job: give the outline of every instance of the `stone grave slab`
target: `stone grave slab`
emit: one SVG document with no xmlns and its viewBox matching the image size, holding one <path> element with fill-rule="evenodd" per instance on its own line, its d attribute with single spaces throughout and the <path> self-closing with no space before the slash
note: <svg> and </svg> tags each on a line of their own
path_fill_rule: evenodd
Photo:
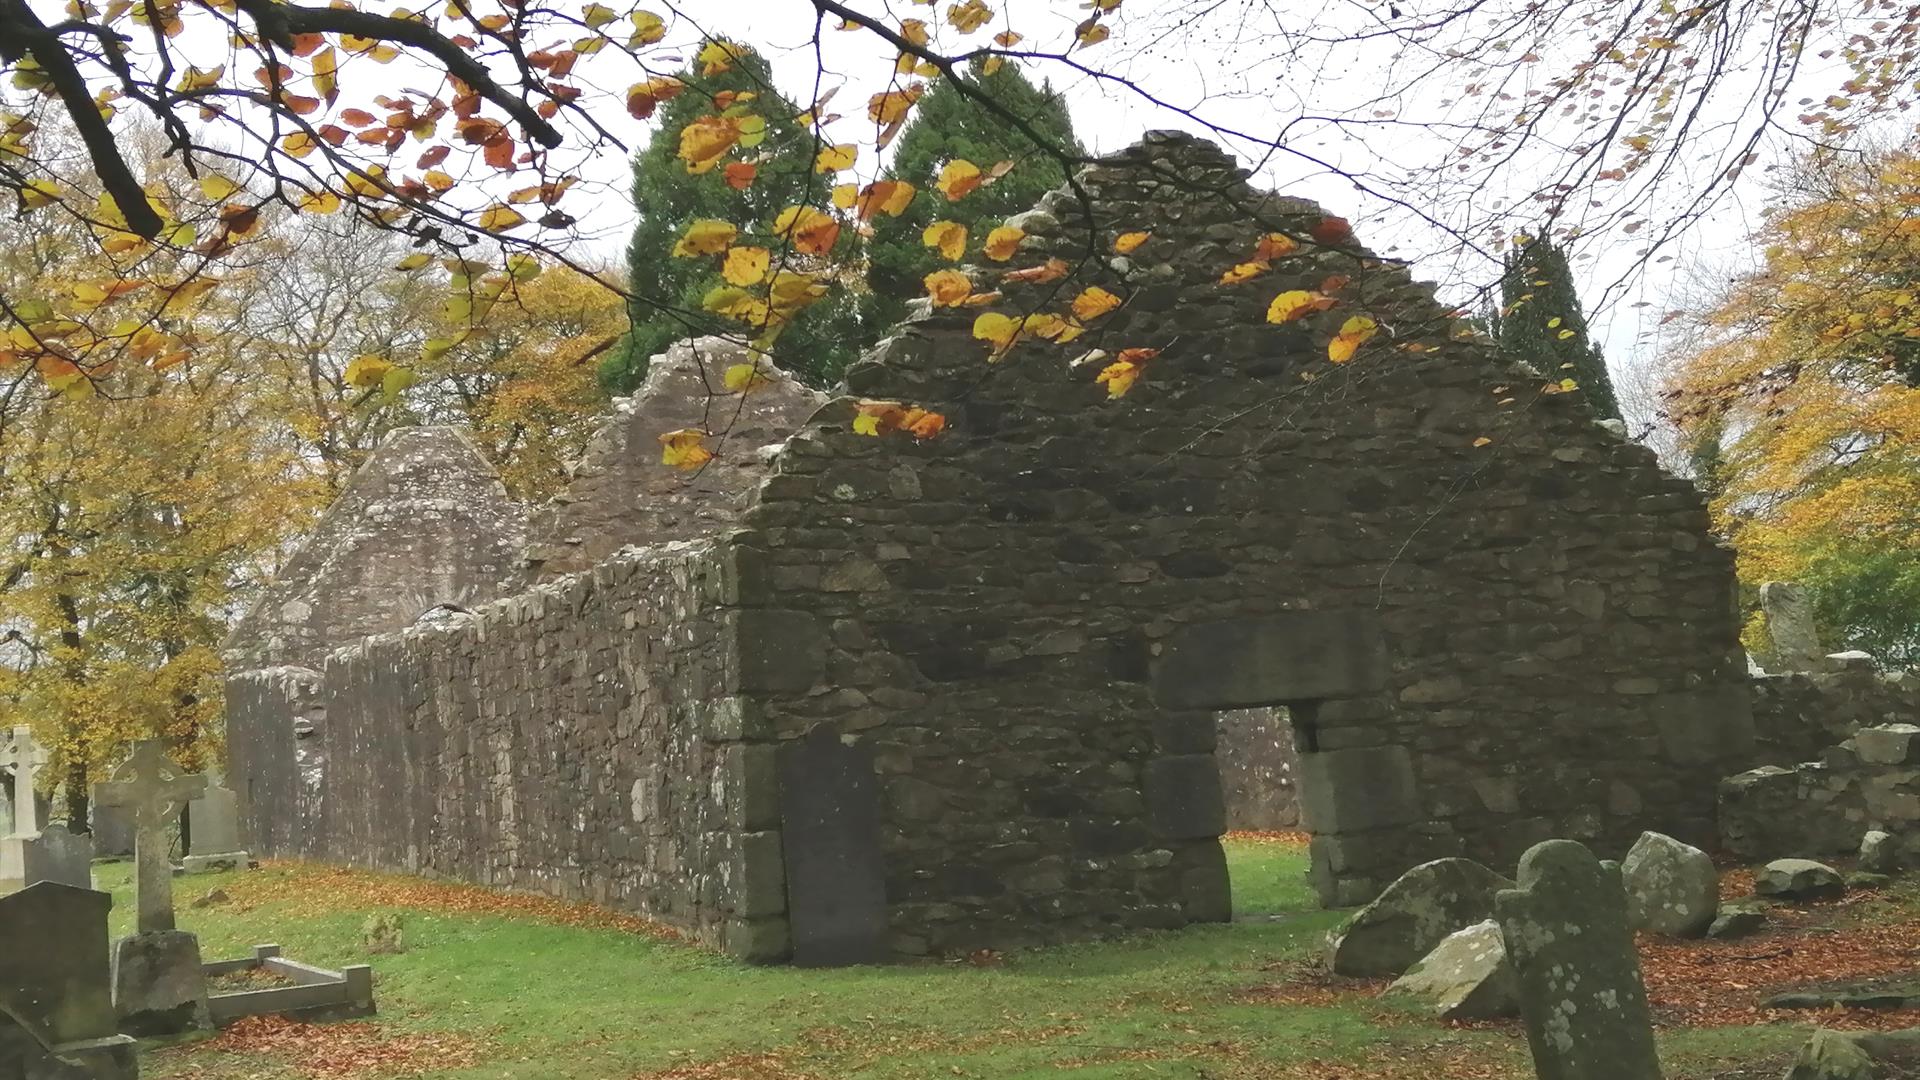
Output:
<svg viewBox="0 0 1920 1080">
<path fill-rule="evenodd" d="M 189 873 L 236 869 L 247 864 L 248 856 L 239 837 L 237 795 L 217 782 L 210 782 L 205 790 L 191 800 L 188 806 L 191 851 L 183 858 L 184 869 Z"/>
<path fill-rule="evenodd" d="M 1500 891 L 1495 898 L 1496 915 L 1518 982 L 1521 1009 L 1538 1080 L 1661 1080 L 1647 997 L 1628 921 L 1627 900 L 1618 866 L 1601 863 L 1585 846 L 1570 840 L 1548 840 L 1529 849 L 1518 864 L 1517 888 Z"/>
<path fill-rule="evenodd" d="M 802 966 L 838 966 L 880 962 L 886 958 L 887 909 L 879 831 L 879 797 L 872 752 L 867 746 L 848 746 L 825 724 L 802 739 L 781 746 L 779 764 L 782 835 L 794 964 Z"/>
<path fill-rule="evenodd" d="M 44 880 L 84 889 L 92 888 L 91 864 L 93 847 L 89 837 L 72 833 L 64 824 L 53 824 L 42 830 L 38 836 L 22 844 L 23 884 L 28 886 Z"/>
</svg>

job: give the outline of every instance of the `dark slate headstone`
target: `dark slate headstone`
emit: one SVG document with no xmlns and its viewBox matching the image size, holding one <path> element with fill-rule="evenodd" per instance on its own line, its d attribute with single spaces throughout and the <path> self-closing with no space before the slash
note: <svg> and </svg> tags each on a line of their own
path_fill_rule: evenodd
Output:
<svg viewBox="0 0 1920 1080">
<path fill-rule="evenodd" d="M 794 964 L 801 966 L 837 966 L 880 962 L 886 958 L 887 907 L 879 832 L 879 792 L 870 748 L 847 745 L 825 724 L 803 739 L 782 746 L 779 765 L 783 843 Z"/>
<path fill-rule="evenodd" d="M 112 1036 L 117 1032 L 109 979 L 107 917 L 112 901 L 107 893 L 44 881 L 0 899 L 0 1009 L 46 1047 Z"/>
<path fill-rule="evenodd" d="M 1529 849 L 1518 864 L 1517 888 L 1498 892 L 1494 905 L 1508 955 L 1518 977 L 1521 1008 L 1538 1080 L 1660 1080 L 1662 1075 L 1653 1037 L 1650 1009 L 1627 916 L 1627 901 L 1619 867 L 1599 861 L 1585 846 L 1570 840 L 1548 840 Z"/>
<path fill-rule="evenodd" d="M 52 824 L 43 829 L 38 837 L 25 842 L 22 847 L 24 882 L 29 885 L 42 881 L 53 882 L 82 889 L 91 889 L 92 842 L 89 837 L 72 833 L 62 824 Z"/>
</svg>

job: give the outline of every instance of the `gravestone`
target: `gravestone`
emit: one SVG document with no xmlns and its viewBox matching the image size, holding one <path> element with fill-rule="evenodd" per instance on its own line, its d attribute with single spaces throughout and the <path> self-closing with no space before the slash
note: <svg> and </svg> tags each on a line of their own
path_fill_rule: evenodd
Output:
<svg viewBox="0 0 1920 1080">
<path fill-rule="evenodd" d="M 187 774 L 166 757 L 162 740 L 152 739 L 137 742 L 133 756 L 114 771 L 110 781 L 93 786 L 95 803 L 127 809 L 135 825 L 137 932 L 116 942 L 113 958 L 114 1005 L 123 1031 L 139 1035 L 167 1034 L 209 1026 L 206 985 L 196 936 L 176 929 L 172 898 L 173 867 L 169 858 L 167 828 L 186 802 L 206 787 L 206 777 Z"/>
<path fill-rule="evenodd" d="M 239 836 L 237 796 L 214 778 L 200 795 L 193 798 L 188 806 L 190 843 L 191 850 L 182 861 L 187 873 L 237 869 L 249 861 Z"/>
<path fill-rule="evenodd" d="M 137 1074 L 133 1039 L 118 1033 L 112 999 L 107 947 L 107 917 L 112 901 L 108 894 L 52 882 L 40 882 L 0 899 L 0 1062 L 19 1062 L 19 1075 L 80 1080 L 132 1080 Z"/>
<path fill-rule="evenodd" d="M 91 830 L 96 858 L 125 858 L 133 855 L 135 832 L 130 816 L 123 809 L 116 807 L 102 807 L 96 804 L 92 808 L 92 821 Z"/>
<path fill-rule="evenodd" d="M 53 882 L 83 889 L 92 889 L 91 865 L 93 850 L 88 836 L 72 833 L 64 824 L 54 824 L 41 831 L 40 835 L 24 843 L 22 848 L 23 884 L 29 886 L 42 881 Z"/>
<path fill-rule="evenodd" d="M 30 728 L 21 725 L 13 727 L 11 743 L 0 754 L 0 766 L 10 766 L 13 777 L 12 828 L 0 841 L 0 892 L 17 889 L 28 883 L 25 864 L 28 844 L 39 836 L 36 791 L 36 773 L 48 762 L 46 750 L 34 741 Z"/>
<path fill-rule="evenodd" d="M 879 833 L 878 793 L 871 748 L 845 745 L 829 726 L 821 725 L 804 738 L 781 746 L 779 766 L 783 848 L 794 963 L 801 966 L 837 966 L 879 962 L 886 958 L 887 909 Z"/>
<path fill-rule="evenodd" d="M 1817 672 L 1827 670 L 1832 666 L 1826 661 L 1829 651 L 1819 640 L 1811 600 L 1800 586 L 1785 582 L 1769 582 L 1761 585 L 1760 604 L 1766 618 L 1768 646 L 1760 662 L 1769 673 Z"/>
<path fill-rule="evenodd" d="M 1495 899 L 1496 916 L 1518 981 L 1521 1008 L 1538 1080 L 1660 1080 L 1662 1074 L 1654 1043 L 1648 1000 L 1627 918 L 1627 903 L 1618 866 L 1601 863 L 1585 846 L 1571 840 L 1548 840 L 1529 849 L 1518 864 L 1517 888 L 1499 891 Z"/>
</svg>

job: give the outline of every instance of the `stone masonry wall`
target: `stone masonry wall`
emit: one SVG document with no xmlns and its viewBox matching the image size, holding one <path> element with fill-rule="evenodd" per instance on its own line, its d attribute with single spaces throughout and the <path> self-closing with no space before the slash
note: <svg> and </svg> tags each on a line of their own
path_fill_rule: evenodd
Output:
<svg viewBox="0 0 1920 1080">
<path fill-rule="evenodd" d="M 249 672 L 228 683 L 235 716 L 234 770 L 251 796 L 248 822 L 256 851 L 434 875 L 594 902 L 652 917 L 744 954 L 784 948 L 778 831 L 773 820 L 771 777 L 726 737 L 726 700 L 754 681 L 736 652 L 727 555 L 711 541 L 627 550 L 586 573 L 568 576 L 439 624 L 377 637 L 326 656 L 319 679 Z M 296 711 L 319 716 L 307 740 L 292 735 Z M 312 742 L 304 763 L 319 773 L 301 778 L 295 742 Z"/>
<path fill-rule="evenodd" d="M 1920 723 L 1920 678 L 1912 673 L 1880 674 L 1869 662 L 1834 671 L 1811 674 L 1767 675 L 1751 680 L 1756 738 L 1756 764 L 1784 766 L 1819 759 L 1826 749 L 1864 727 L 1895 723 Z"/>
<path fill-rule="evenodd" d="M 1728 853 L 1755 861 L 1797 856 L 1819 858 L 1856 851 L 1866 830 L 1881 829 L 1894 835 L 1909 866 L 1920 856 L 1920 726 L 1904 723 L 1861 728 L 1845 741 L 1827 748 L 1818 758 L 1789 768 L 1769 765 L 1728 777 L 1719 786 L 1721 844 Z"/>
<path fill-rule="evenodd" d="M 1029 236 L 1012 267 L 1106 251 L 1119 231 L 1154 230 L 1139 252 L 1094 258 L 1077 281 L 1005 288 L 1004 311 L 1058 304 L 1093 283 L 1127 301 L 1071 346 L 1025 343 L 996 365 L 970 333 L 977 309 L 914 320 L 847 376 L 851 394 L 919 403 L 948 415 L 947 433 L 928 441 L 851 434 L 852 402 L 831 404 L 785 447 L 742 525 L 743 603 L 814 616 L 826 654 L 824 677 L 808 690 L 760 696 L 759 730 L 780 741 L 821 726 L 875 753 L 892 950 L 906 954 L 1017 945 L 1227 917 L 1214 710 L 1262 700 L 1163 708 L 1150 682 L 1182 627 L 1320 612 L 1374 627 L 1386 655 L 1378 688 L 1311 707 L 1317 749 L 1300 757 L 1317 884 L 1327 902 L 1359 903 L 1415 862 L 1457 853 L 1505 866 L 1539 838 L 1572 835 L 1618 855 L 1643 828 L 1710 840 L 1716 778 L 1750 763 L 1751 730 L 1728 552 L 1709 541 L 1706 513 L 1690 484 L 1661 473 L 1650 452 L 1596 426 L 1577 393 L 1540 395 L 1540 380 L 1480 343 L 1454 340 L 1428 289 L 1357 250 L 1301 252 L 1245 286 L 1220 286 L 1221 272 L 1246 259 L 1264 225 L 1304 237 L 1323 217 L 1317 207 L 1252 191 L 1230 158 L 1184 135 L 1160 135 L 1081 176 L 1098 209 L 1090 223 L 1066 192 L 1019 219 Z M 1319 287 L 1333 273 L 1352 276 L 1345 308 L 1281 327 L 1264 321 L 1268 301 L 1282 289 Z M 1079 353 L 1141 346 L 1165 349 L 1127 398 L 1110 402 Z M 1347 365 L 1328 363 L 1325 341 L 1354 308 L 1374 313 L 1390 330 Z"/>
</svg>

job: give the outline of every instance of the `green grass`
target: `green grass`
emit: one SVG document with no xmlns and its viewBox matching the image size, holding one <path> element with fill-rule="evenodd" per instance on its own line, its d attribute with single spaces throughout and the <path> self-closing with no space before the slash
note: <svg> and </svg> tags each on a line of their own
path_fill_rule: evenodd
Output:
<svg viewBox="0 0 1920 1080">
<path fill-rule="evenodd" d="M 485 914 L 404 911 L 407 952 L 375 958 L 378 1037 L 396 1042 L 448 1039 L 480 1048 L 467 1063 L 427 1055 L 395 1073 L 451 1079 L 594 1080 L 662 1075 L 677 1080 L 882 1080 L 935 1077 L 1226 1078 L 1299 1078 L 1327 1076 L 1326 1062 L 1346 1063 L 1340 1076 L 1430 1080 L 1489 1075 L 1527 1076 L 1525 1042 L 1515 1029 L 1457 1031 L 1384 1013 L 1363 996 L 1328 1006 L 1278 1005 L 1246 992 L 1285 981 L 1290 966 L 1314 952 L 1342 915 L 1317 910 L 1304 880 L 1305 852 L 1271 843 L 1231 844 L 1228 858 L 1241 910 L 1286 916 L 1010 955 L 991 965 L 933 963 L 835 970 L 748 967 L 699 949 L 633 934 Z M 207 959 L 244 956 L 255 942 L 278 942 L 290 957 L 329 966 L 368 961 L 357 944 L 367 909 L 283 899 L 248 904 L 254 878 L 236 873 L 175 879 L 181 926 L 198 933 Z M 148 1053 L 142 1075 L 158 1080 L 283 1080 L 312 1075 L 280 1048 L 227 1050 L 225 1040 L 155 1048 Z M 125 866 L 98 869 L 100 883 L 116 892 L 116 933 L 132 918 Z M 225 887 L 238 902 L 195 910 L 188 902 L 213 887 Z M 1429 1063 L 1456 1060 L 1463 1070 L 1493 1066 L 1501 1072 L 1447 1072 Z M 1706 1040 L 1692 1057 L 1714 1061 L 1723 1044 Z M 274 867 L 256 874 L 301 875 L 299 868 Z"/>
</svg>

